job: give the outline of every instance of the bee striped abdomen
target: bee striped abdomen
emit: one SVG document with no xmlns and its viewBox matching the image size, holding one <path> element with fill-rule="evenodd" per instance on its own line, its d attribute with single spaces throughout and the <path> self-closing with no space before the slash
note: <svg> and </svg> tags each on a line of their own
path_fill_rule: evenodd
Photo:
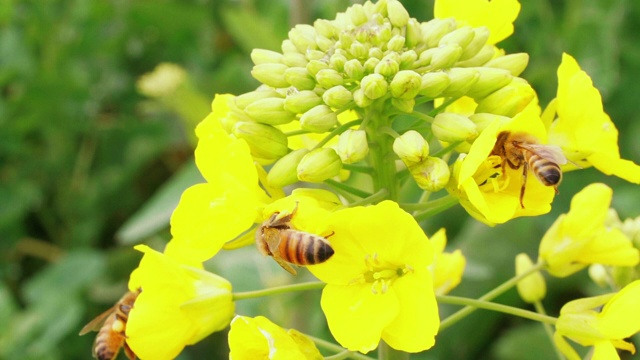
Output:
<svg viewBox="0 0 640 360">
<path fill-rule="evenodd" d="M 325 238 L 312 234 L 295 230 L 286 230 L 281 233 L 281 240 L 279 248 L 281 258 L 286 261 L 298 265 L 309 265 L 318 264 L 326 261 L 334 254 L 334 250 Z"/>
<path fill-rule="evenodd" d="M 542 183 L 547 186 L 555 186 L 559 185 L 562 179 L 562 172 L 558 164 L 545 159 L 535 154 L 532 154 L 529 159 L 529 165 L 532 171 L 540 181 Z"/>
<path fill-rule="evenodd" d="M 103 326 L 99 331 L 95 341 L 94 356 L 99 360 L 110 360 L 115 359 L 120 349 L 123 345 L 125 340 L 124 334 L 116 333 L 117 334 L 112 333 L 112 328 L 114 323 L 121 321 L 116 314 L 111 315 L 113 320 L 107 320 L 106 325 L 108 326 Z"/>
</svg>

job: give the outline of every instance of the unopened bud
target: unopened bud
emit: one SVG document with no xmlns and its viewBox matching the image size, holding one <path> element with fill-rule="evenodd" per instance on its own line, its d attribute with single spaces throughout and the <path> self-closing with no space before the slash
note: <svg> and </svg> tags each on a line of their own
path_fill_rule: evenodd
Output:
<svg viewBox="0 0 640 360">
<path fill-rule="evenodd" d="M 368 56 L 369 58 L 373 58 L 382 59 L 384 55 L 381 48 L 377 47 L 374 47 L 369 49 L 369 53 Z"/>
<path fill-rule="evenodd" d="M 408 99 L 392 98 L 391 101 L 392 106 L 399 110 L 400 111 L 406 113 L 412 113 L 415 106 L 415 100 L 414 98 Z"/>
<path fill-rule="evenodd" d="M 409 20 L 409 14 L 400 1 L 389 1 L 387 4 L 387 10 L 389 19 L 392 25 L 396 27 L 402 27 L 406 26 Z"/>
<path fill-rule="evenodd" d="M 316 37 L 316 42 L 319 50 L 313 50 L 307 51 L 306 56 L 308 60 L 319 60 L 326 56 L 327 52 L 331 50 L 335 45 L 335 41 L 320 35 Z"/>
<path fill-rule="evenodd" d="M 334 149 L 328 148 L 320 148 L 314 150 L 303 156 L 303 157 L 297 167 L 297 176 L 300 181 L 311 182 L 320 182 L 338 175 L 342 167 L 342 161 Z"/>
<path fill-rule="evenodd" d="M 289 39 L 286 39 L 282 42 L 281 47 L 283 54 L 293 53 L 297 53 L 299 52 L 297 48 L 293 42 Z"/>
<path fill-rule="evenodd" d="M 309 153 L 309 149 L 303 148 L 291 152 L 281 158 L 273 165 L 268 174 L 267 179 L 269 185 L 277 187 L 283 187 L 294 183 L 298 181 L 297 168 L 302 158 Z"/>
<path fill-rule="evenodd" d="M 407 100 L 415 98 L 421 88 L 422 78 L 418 73 L 412 70 L 402 70 L 397 73 L 392 80 L 389 86 L 391 94 L 394 98 L 398 98 Z"/>
<path fill-rule="evenodd" d="M 322 104 L 322 98 L 312 91 L 308 90 L 304 90 L 291 94 L 287 96 L 284 102 L 284 108 L 289 111 L 295 114 L 301 114 L 306 112 L 312 108 L 318 105 Z"/>
<path fill-rule="evenodd" d="M 285 110 L 284 104 L 286 99 L 278 98 L 266 98 L 253 102 L 245 108 L 245 113 L 251 117 L 254 121 L 265 124 L 274 125 L 279 125 L 288 123 L 295 118 L 295 114 L 289 111 Z"/>
<path fill-rule="evenodd" d="M 337 71 L 342 72 L 344 68 L 344 64 L 347 62 L 347 58 L 343 55 L 337 53 L 332 55 L 330 59 L 329 64 L 331 68 Z"/>
<path fill-rule="evenodd" d="M 501 124 L 506 124 L 511 121 L 511 118 L 509 117 L 498 115 L 487 113 L 477 113 L 469 116 L 469 119 L 475 124 L 477 128 L 479 133 L 486 129 L 489 125 L 495 121 L 500 121 Z"/>
<path fill-rule="evenodd" d="M 403 36 L 399 35 L 395 35 L 388 41 L 387 46 L 387 50 L 392 51 L 399 52 L 402 50 L 405 45 L 405 39 Z"/>
<path fill-rule="evenodd" d="M 237 122 L 233 128 L 233 133 L 237 138 L 244 139 L 248 144 L 251 150 L 251 154 L 255 157 L 269 161 L 273 161 L 287 154 L 288 150 L 288 141 L 286 136 L 278 129 L 272 126 L 260 123 L 246 122 Z"/>
<path fill-rule="evenodd" d="M 373 100 L 377 99 L 387 94 L 388 84 L 382 75 L 378 74 L 369 74 L 362 79 L 361 83 L 361 87 L 364 92 L 364 95 Z"/>
<path fill-rule="evenodd" d="M 612 281 L 612 280 L 605 266 L 601 264 L 593 264 L 589 266 L 588 271 L 589 276 L 598 286 L 603 287 L 607 287 Z"/>
<path fill-rule="evenodd" d="M 540 272 L 536 271 L 520 280 L 517 284 L 517 289 L 520 296 L 525 302 L 533 304 L 542 300 L 546 295 L 546 284 L 544 278 Z M 533 263 L 527 254 L 521 253 L 516 256 L 515 263 L 516 275 L 520 275 L 528 271 L 533 267 Z"/>
<path fill-rule="evenodd" d="M 354 35 L 350 32 L 346 31 L 341 31 L 339 37 L 339 43 L 340 47 L 339 48 L 347 50 L 350 48 L 355 39 Z"/>
<path fill-rule="evenodd" d="M 415 19 L 409 19 L 406 27 L 405 38 L 405 44 L 407 48 L 412 48 L 416 46 L 422 39 L 422 31 L 419 22 Z"/>
<path fill-rule="evenodd" d="M 344 66 L 344 71 L 350 79 L 355 80 L 361 80 L 364 75 L 364 69 L 360 61 L 356 59 L 351 59 L 346 62 Z"/>
<path fill-rule="evenodd" d="M 451 69 L 447 71 L 447 75 L 449 76 L 450 82 L 449 86 L 442 92 L 442 96 L 451 97 L 459 97 L 465 95 L 479 79 L 480 75 L 478 70 L 471 68 L 456 68 Z"/>
<path fill-rule="evenodd" d="M 313 26 L 306 24 L 298 24 L 292 29 L 288 32 L 288 37 L 293 43 L 296 47 L 299 52 L 303 54 L 308 50 L 315 49 L 317 45 L 315 41 L 316 32 Z"/>
<path fill-rule="evenodd" d="M 262 90 L 257 90 L 253 91 L 237 96 L 234 100 L 236 106 L 240 109 L 244 110 L 248 106 L 254 102 L 263 99 L 281 97 L 277 92 L 270 89 L 266 89 Z"/>
<path fill-rule="evenodd" d="M 284 88 L 289 86 L 289 84 L 286 80 L 285 76 L 285 72 L 288 68 L 285 64 L 268 63 L 263 64 L 259 64 L 254 66 L 251 72 L 252 76 L 257 80 L 266 85 L 276 88 Z"/>
<path fill-rule="evenodd" d="M 425 23 L 421 24 L 423 36 L 428 48 L 432 48 L 437 47 L 442 37 L 456 29 L 456 21 L 452 18 L 448 18 L 446 19 L 433 19 Z"/>
<path fill-rule="evenodd" d="M 472 58 L 478 54 L 483 48 L 485 46 L 490 35 L 490 32 L 488 28 L 484 26 L 476 28 L 473 28 L 474 35 L 471 41 L 468 45 L 464 47 L 464 50 L 459 60 L 467 60 Z"/>
<path fill-rule="evenodd" d="M 329 106 L 335 108 L 341 108 L 346 106 L 353 101 L 353 94 L 343 86 L 339 85 L 331 88 L 326 91 L 322 96 L 323 101 Z"/>
<path fill-rule="evenodd" d="M 432 70 L 447 69 L 457 62 L 461 55 L 463 50 L 459 45 L 453 43 L 447 44 L 437 48 L 432 52 L 430 66 Z"/>
<path fill-rule="evenodd" d="M 483 66 L 495 56 L 498 50 L 496 50 L 495 46 L 486 44 L 488 45 L 483 46 L 477 54 L 469 59 L 465 60 L 460 60 L 456 62 L 455 66 L 460 67 L 476 67 Z"/>
<path fill-rule="evenodd" d="M 364 108 L 372 104 L 373 100 L 365 96 L 363 89 L 360 88 L 353 92 L 354 103 L 358 106 L 362 108 Z"/>
<path fill-rule="evenodd" d="M 434 157 L 428 157 L 423 161 L 408 168 L 418 187 L 427 191 L 434 192 L 441 190 L 446 186 L 450 178 L 450 172 L 448 164 L 440 158 Z"/>
<path fill-rule="evenodd" d="M 329 66 L 327 62 L 320 60 L 311 60 L 306 66 L 306 68 L 310 75 L 314 76 L 315 77 L 318 72 L 324 69 L 329 69 Z"/>
<path fill-rule="evenodd" d="M 394 140 L 393 147 L 394 153 L 404 162 L 407 167 L 414 165 L 423 161 L 429 156 L 429 145 L 428 143 L 421 134 L 414 130 L 409 130 Z"/>
<path fill-rule="evenodd" d="M 451 81 L 448 75 L 444 72 L 430 72 L 423 75 L 421 79 L 421 84 L 419 94 L 429 98 L 435 98 L 440 96 L 442 92 L 448 87 Z"/>
<path fill-rule="evenodd" d="M 357 59 L 363 59 L 367 58 L 368 54 L 368 48 L 364 45 L 358 41 L 354 41 L 350 47 L 349 51 L 352 56 L 353 57 Z"/>
<path fill-rule="evenodd" d="M 449 143 L 456 142 L 474 140 L 478 135 L 478 131 L 476 126 L 468 117 L 454 113 L 439 113 L 435 118 L 432 124 L 432 131 L 434 135 L 438 140 Z"/>
<path fill-rule="evenodd" d="M 364 71 L 367 74 L 369 74 L 374 72 L 376 67 L 379 63 L 382 60 L 380 60 L 376 58 L 368 58 L 363 65 Z"/>
<path fill-rule="evenodd" d="M 297 53 L 288 53 L 284 54 L 283 61 L 284 64 L 290 67 L 304 67 L 307 65 L 308 61 L 305 55 L 300 53 L 295 52 Z"/>
<path fill-rule="evenodd" d="M 399 71 L 399 64 L 395 60 L 390 57 L 385 57 L 375 66 L 374 72 L 381 75 L 385 77 L 391 77 Z"/>
<path fill-rule="evenodd" d="M 384 23 L 383 25 L 379 27 L 377 32 L 374 33 L 374 37 L 371 39 L 372 43 L 377 45 L 378 46 L 382 46 L 387 44 L 393 35 L 391 29 L 392 27 L 390 23 Z"/>
<path fill-rule="evenodd" d="M 463 26 L 443 36 L 439 42 L 439 46 L 454 44 L 459 46 L 464 49 L 468 45 L 470 44 L 474 37 L 475 33 L 472 27 L 468 26 Z"/>
<path fill-rule="evenodd" d="M 520 112 L 536 98 L 536 94 L 532 87 L 524 80 L 520 78 L 513 78 L 512 83 L 494 92 L 478 102 L 478 106 L 475 111 L 479 113 L 483 112 L 512 117 Z"/>
<path fill-rule="evenodd" d="M 338 143 L 335 149 L 336 152 L 339 156 L 344 164 L 350 164 L 355 163 L 365 158 L 368 153 L 369 149 L 366 136 L 366 132 L 363 130 L 356 130 L 348 129 L 339 136 Z"/>
<path fill-rule="evenodd" d="M 509 84 L 513 77 L 508 70 L 482 67 L 478 69 L 479 73 L 479 77 L 465 95 L 475 99 L 482 99 L 495 91 Z"/>
<path fill-rule="evenodd" d="M 412 68 L 418 57 L 415 51 L 413 50 L 407 50 L 409 51 L 405 51 L 400 55 L 399 60 L 400 69 L 407 69 Z"/>
<path fill-rule="evenodd" d="M 529 59 L 529 55 L 526 53 L 516 53 L 497 57 L 492 59 L 485 64 L 486 67 L 496 68 L 503 69 L 510 71 L 511 75 L 515 76 L 519 76 L 525 69 L 528 64 Z"/>
<path fill-rule="evenodd" d="M 317 33 L 322 36 L 326 38 L 331 38 L 335 36 L 336 36 L 339 31 L 333 24 L 331 21 L 323 19 L 319 19 L 315 21 L 313 25 Z"/>
<path fill-rule="evenodd" d="M 253 49 L 250 55 L 254 65 L 274 63 L 282 63 L 283 58 L 283 54 L 274 51 L 263 49 Z"/>
<path fill-rule="evenodd" d="M 318 72 L 315 76 L 318 83 L 322 88 L 328 89 L 334 86 L 343 85 L 343 79 L 341 75 L 336 70 L 332 69 L 323 69 Z"/>
<path fill-rule="evenodd" d="M 310 75 L 305 67 L 290 67 L 285 72 L 285 79 L 290 85 L 294 87 L 298 90 L 311 90 L 315 88 L 316 82 L 314 78 Z"/>
<path fill-rule="evenodd" d="M 360 4 L 354 4 L 353 6 L 349 7 L 346 11 L 347 17 L 348 15 L 351 20 L 353 24 L 353 25 L 358 26 L 368 21 L 368 17 L 362 5 Z"/>
<path fill-rule="evenodd" d="M 316 133 L 321 133 L 326 132 L 333 128 L 338 122 L 336 113 L 327 105 L 318 105 L 303 114 L 300 119 L 300 126 L 302 129 Z"/>
</svg>

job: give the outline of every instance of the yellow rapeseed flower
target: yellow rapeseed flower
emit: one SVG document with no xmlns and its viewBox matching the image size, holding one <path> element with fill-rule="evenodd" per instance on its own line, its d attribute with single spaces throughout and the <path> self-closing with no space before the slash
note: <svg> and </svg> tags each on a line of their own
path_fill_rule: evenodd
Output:
<svg viewBox="0 0 640 360">
<path fill-rule="evenodd" d="M 618 229 L 607 227 L 605 223 L 612 196 L 612 189 L 602 183 L 596 183 L 588 186 L 573 197 L 570 210 L 567 214 L 561 215 L 548 230 L 541 241 L 539 251 L 539 256 L 546 264 L 547 271 L 554 276 L 563 277 L 570 275 L 593 263 L 617 266 L 636 266 L 640 260 L 638 250 L 634 248 L 632 242 Z"/>
<path fill-rule="evenodd" d="M 175 358 L 185 346 L 194 344 L 213 332 L 225 329 L 234 315 L 234 305 L 231 292 L 231 284 L 225 279 L 201 269 L 185 265 L 167 255 L 155 251 L 144 245 L 134 247 L 145 254 L 139 265 L 130 276 L 129 288 L 133 291 L 138 289 L 142 290 L 129 314 L 126 331 L 127 343 L 138 357 L 145 359 L 163 360 Z"/>
<path fill-rule="evenodd" d="M 509 37 L 514 31 L 513 23 L 518 16 L 521 6 L 517 0 L 436 0 L 434 7 L 434 17 L 441 19 L 452 17 L 460 24 L 474 27 L 485 26 L 490 30 L 489 44 L 495 44 Z"/>
<path fill-rule="evenodd" d="M 600 93 L 593 85 L 592 81 L 588 74 L 581 69 L 574 58 L 565 53 L 562 58 L 562 62 L 558 69 L 558 87 L 557 98 L 551 102 L 545 112 L 545 116 L 550 124 L 549 133 L 549 142 L 561 147 L 569 159 L 583 168 L 593 166 L 603 173 L 616 176 L 633 183 L 640 184 L 640 166 L 629 160 L 621 159 L 618 144 L 618 131 L 608 115 L 604 112 Z M 577 168 L 568 163 L 565 170 Z M 557 111 L 557 118 L 552 121 Z"/>
<path fill-rule="evenodd" d="M 332 258 L 323 264 L 308 266 L 312 273 L 327 284 L 322 293 L 321 305 L 327 319 L 329 328 L 338 343 L 350 350 L 366 353 L 376 348 L 381 338 L 394 349 L 410 352 L 423 351 L 433 346 L 439 326 L 439 319 L 429 266 L 433 260 L 434 253 L 433 246 L 411 215 L 401 210 L 395 202 L 385 201 L 376 205 L 367 207 L 355 207 L 337 211 L 328 216 L 314 233 L 333 233 L 329 240 L 335 252 Z"/>
<path fill-rule="evenodd" d="M 556 326 L 556 331 L 554 339 L 559 348 L 569 360 L 580 360 L 579 356 L 564 338 L 568 338 L 583 346 L 594 346 L 592 360 L 611 360 L 620 359 L 616 348 L 635 353 L 635 348 L 633 344 L 624 340 L 640 331 L 640 313 L 638 309 L 638 299 L 640 299 L 640 279 L 624 287 L 618 294 L 611 294 L 571 301 L 562 307 Z M 603 306 L 601 311 L 596 310 Z"/>
<path fill-rule="evenodd" d="M 434 247 L 435 252 L 434 261 L 429 267 L 430 271 L 432 272 L 434 285 L 434 290 L 437 295 L 444 295 L 448 293 L 460 283 L 465 269 L 466 259 L 459 248 L 452 253 L 444 252 L 447 241 L 445 229 L 441 228 L 430 239 Z"/>
<path fill-rule="evenodd" d="M 193 256 L 198 256 L 197 260 L 203 261 L 214 256 L 225 243 L 233 239 L 246 230 L 256 221 L 263 206 L 269 202 L 269 198 L 259 185 L 258 174 L 247 143 L 226 133 L 220 124 L 220 118 L 226 116 L 225 110 L 214 108 L 212 113 L 201 122 L 195 130 L 199 140 L 195 153 L 196 164 L 207 182 L 194 185 L 183 192 L 181 199 L 171 218 L 171 231 L 174 241 L 184 248 L 192 249 Z M 213 105 L 222 103 L 219 95 Z"/>
<path fill-rule="evenodd" d="M 242 316 L 236 316 L 232 321 L 228 339 L 230 350 L 229 360 L 236 360 L 319 360 L 323 358 L 320 353 L 311 340 L 302 334 L 292 329 L 287 331 L 275 324 L 265 317 L 259 316 L 253 318 Z"/>
</svg>

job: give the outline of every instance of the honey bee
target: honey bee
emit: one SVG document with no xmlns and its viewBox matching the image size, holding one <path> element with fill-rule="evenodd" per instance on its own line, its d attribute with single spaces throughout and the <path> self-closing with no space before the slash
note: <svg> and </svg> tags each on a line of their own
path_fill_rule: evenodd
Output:
<svg viewBox="0 0 640 360">
<path fill-rule="evenodd" d="M 79 335 L 83 335 L 91 331 L 99 331 L 94 341 L 92 352 L 93 357 L 99 360 L 111 360 L 116 359 L 121 347 L 124 347 L 125 355 L 131 360 L 135 360 L 136 356 L 126 342 L 125 330 L 129 313 L 140 291 L 134 292 L 129 291 L 111 308 L 98 316 L 82 328 Z"/>
<path fill-rule="evenodd" d="M 313 234 L 297 230 L 292 227 L 291 221 L 297 210 L 297 204 L 293 211 L 289 214 L 279 218 L 279 212 L 272 214 L 257 230 L 255 236 L 257 247 L 262 254 L 272 256 L 279 265 L 293 275 L 296 275 L 296 270 L 289 263 L 300 265 L 309 265 L 318 264 L 327 261 L 334 253 L 333 249 L 326 238 Z"/>
<path fill-rule="evenodd" d="M 522 184 L 520 195 L 520 204 L 523 209 L 525 207 L 523 201 L 529 168 L 538 180 L 545 186 L 553 186 L 557 195 L 558 193 L 558 186 L 562 180 L 562 172 L 559 165 L 567 164 L 567 160 L 559 146 L 539 144 L 537 139 L 531 135 L 524 133 L 513 133 L 508 131 L 504 131 L 498 134 L 496 143 L 490 155 L 496 155 L 502 157 L 502 173 L 505 174 L 505 167 L 506 165 L 515 170 L 523 167 Z"/>
</svg>

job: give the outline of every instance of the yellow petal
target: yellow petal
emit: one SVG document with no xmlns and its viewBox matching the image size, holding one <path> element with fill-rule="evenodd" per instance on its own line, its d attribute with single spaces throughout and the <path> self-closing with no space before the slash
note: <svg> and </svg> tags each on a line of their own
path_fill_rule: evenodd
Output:
<svg viewBox="0 0 640 360">
<path fill-rule="evenodd" d="M 601 341 L 594 344 L 594 348 L 593 355 L 591 358 L 593 360 L 619 360 L 620 358 L 617 351 L 614 346 L 610 341 Z"/>
<path fill-rule="evenodd" d="M 375 349 L 378 345 L 383 330 L 397 315 L 399 311 L 399 304 L 395 292 L 391 289 L 383 294 L 373 294 L 370 286 L 344 285 L 335 285 L 329 284 L 324 288 L 321 300 L 321 306 L 326 316 L 329 328 L 334 337 L 339 344 L 349 350 L 365 353 Z"/>
<path fill-rule="evenodd" d="M 605 305 L 600 315 L 600 330 L 612 339 L 623 339 L 640 332 L 640 311 L 638 311 L 638 305 L 640 297 L 640 280 L 637 280 L 626 286 Z"/>
</svg>

